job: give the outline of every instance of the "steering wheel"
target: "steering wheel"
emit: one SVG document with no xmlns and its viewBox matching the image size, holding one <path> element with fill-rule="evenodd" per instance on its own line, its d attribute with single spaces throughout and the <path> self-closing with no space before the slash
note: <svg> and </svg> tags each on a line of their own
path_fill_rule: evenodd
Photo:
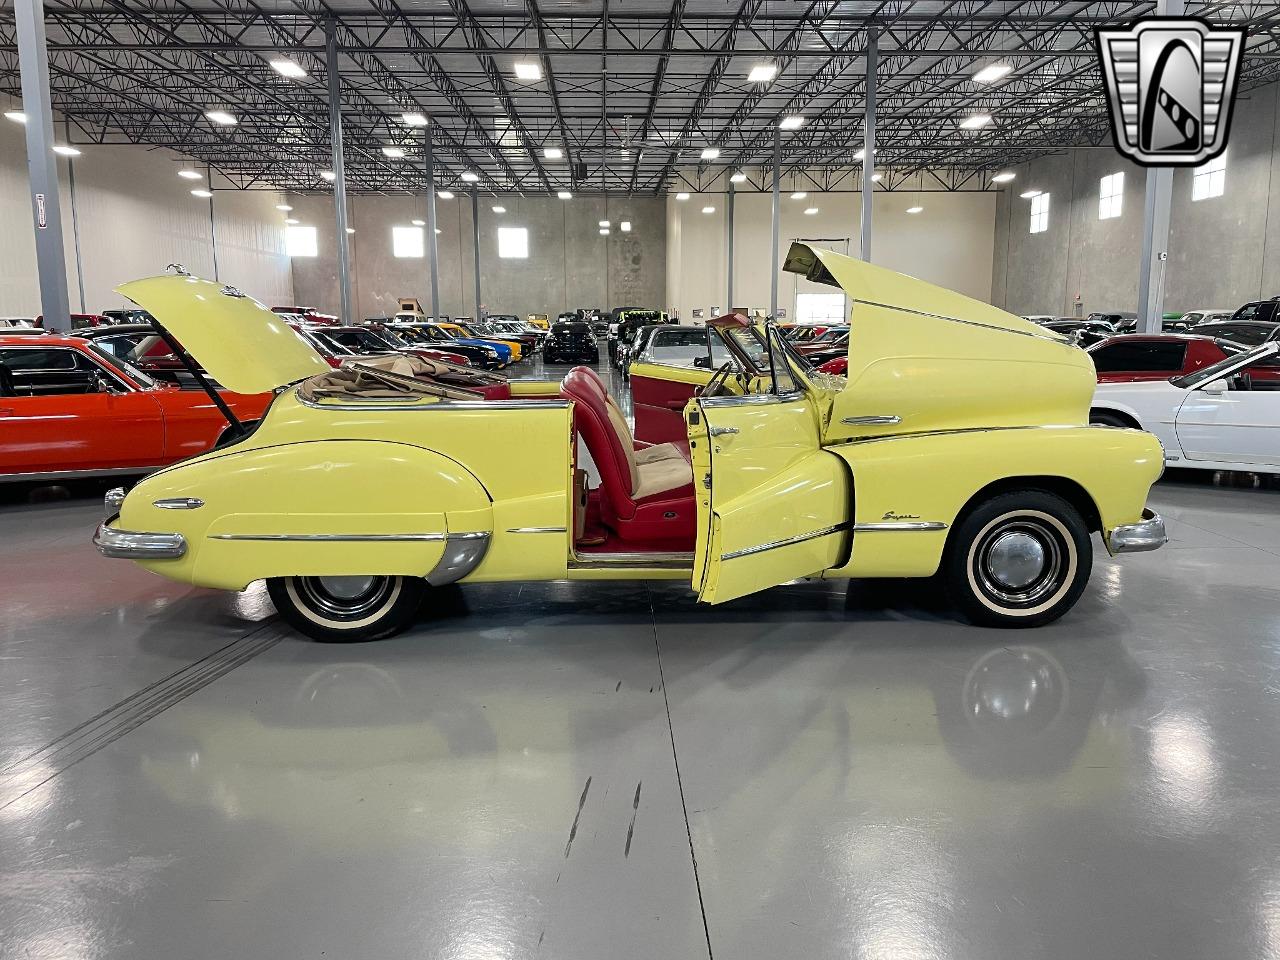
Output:
<svg viewBox="0 0 1280 960">
<path fill-rule="evenodd" d="M 726 387 L 731 373 L 742 394 L 746 394 L 749 381 L 745 374 L 737 370 L 731 360 L 718 368 L 710 381 L 696 393 L 702 397 L 712 397 L 730 395 L 736 395 Z"/>
</svg>

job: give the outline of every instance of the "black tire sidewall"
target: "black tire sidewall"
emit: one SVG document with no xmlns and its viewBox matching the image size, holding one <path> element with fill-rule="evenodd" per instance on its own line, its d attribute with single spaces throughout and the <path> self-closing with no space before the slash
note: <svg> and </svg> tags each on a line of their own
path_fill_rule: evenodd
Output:
<svg viewBox="0 0 1280 960">
<path fill-rule="evenodd" d="M 1120 415 L 1104 411 L 1090 413 L 1090 424 L 1121 428 L 1132 429 L 1132 424 L 1125 421 Z"/>
<path fill-rule="evenodd" d="M 322 613 L 308 607 L 296 587 L 297 577 L 280 577 L 267 580 L 268 592 L 280 616 L 298 632 L 318 642 L 335 643 L 365 642 L 390 636 L 406 628 L 417 616 L 429 587 L 423 579 L 412 577 L 391 577 L 399 582 L 395 597 L 372 617 L 356 626 L 349 626 L 324 617 Z"/>
</svg>

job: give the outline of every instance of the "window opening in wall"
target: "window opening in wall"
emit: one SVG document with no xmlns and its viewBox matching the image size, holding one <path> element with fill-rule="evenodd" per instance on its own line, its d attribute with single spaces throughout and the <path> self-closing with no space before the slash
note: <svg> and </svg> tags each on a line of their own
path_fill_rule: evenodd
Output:
<svg viewBox="0 0 1280 960">
<path fill-rule="evenodd" d="M 1030 226 L 1030 233 L 1034 234 L 1046 232 L 1049 220 L 1050 194 L 1046 193 L 1041 193 L 1031 199 Z"/>
<path fill-rule="evenodd" d="M 796 293 L 796 322 L 802 324 L 835 324 L 844 323 L 846 318 L 844 293 Z"/>
<path fill-rule="evenodd" d="M 1118 172 L 1101 178 L 1099 206 L 1099 219 L 1110 219 L 1120 217 L 1122 212 L 1124 173 Z"/>
<path fill-rule="evenodd" d="M 318 256 L 317 231 L 315 226 L 297 225 L 291 225 L 285 227 L 285 239 L 286 255 L 290 257 L 314 257 Z"/>
<path fill-rule="evenodd" d="M 528 257 L 528 229 L 523 227 L 499 227 L 498 232 L 498 257 L 503 258 L 518 258 L 523 259 Z"/>
<path fill-rule="evenodd" d="M 1194 169 L 1193 174 L 1193 182 L 1192 201 L 1198 201 L 1223 195 L 1225 188 L 1226 156 L 1225 152 L 1217 157 Z"/>
<path fill-rule="evenodd" d="M 392 232 L 393 256 L 397 258 L 424 258 L 424 232 L 421 227 L 409 226 L 394 226 Z"/>
</svg>

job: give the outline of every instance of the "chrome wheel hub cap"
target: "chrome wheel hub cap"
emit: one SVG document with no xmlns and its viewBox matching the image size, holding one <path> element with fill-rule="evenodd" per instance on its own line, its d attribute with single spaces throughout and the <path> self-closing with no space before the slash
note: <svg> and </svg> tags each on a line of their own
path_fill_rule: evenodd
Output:
<svg viewBox="0 0 1280 960">
<path fill-rule="evenodd" d="M 992 542 L 987 555 L 987 570 L 992 580 L 1007 589 L 1014 590 L 1024 589 L 1031 584 L 1043 573 L 1046 562 L 1046 552 L 1043 543 L 1030 534 L 1022 531 L 1008 531 L 997 536 Z"/>
<path fill-rule="evenodd" d="M 359 597 L 368 592 L 375 579 L 371 576 L 336 576 L 334 577 L 321 577 L 317 578 L 326 593 L 331 597 L 338 600 L 352 600 Z"/>
</svg>

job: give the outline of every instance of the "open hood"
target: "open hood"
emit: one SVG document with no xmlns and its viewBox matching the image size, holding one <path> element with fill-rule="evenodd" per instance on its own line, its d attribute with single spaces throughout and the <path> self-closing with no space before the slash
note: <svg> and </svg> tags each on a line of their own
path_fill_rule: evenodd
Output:
<svg viewBox="0 0 1280 960">
<path fill-rule="evenodd" d="M 117 287 L 115 291 L 150 312 L 163 327 L 171 333 L 214 380 L 231 391 L 248 394 L 265 392 L 313 375 L 332 371 L 328 363 L 285 322 L 265 305 L 226 285 L 183 274 L 136 280 Z"/>
</svg>

